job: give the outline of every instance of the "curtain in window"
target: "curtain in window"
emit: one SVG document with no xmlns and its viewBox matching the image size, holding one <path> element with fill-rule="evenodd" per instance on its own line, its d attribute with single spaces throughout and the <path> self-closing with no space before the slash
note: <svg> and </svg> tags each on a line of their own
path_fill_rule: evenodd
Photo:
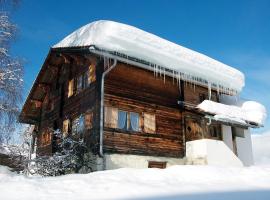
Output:
<svg viewBox="0 0 270 200">
<path fill-rule="evenodd" d="M 151 114 L 144 113 L 144 131 L 148 133 L 155 133 L 156 129 L 156 124 L 155 115 Z"/>
<path fill-rule="evenodd" d="M 104 120 L 105 118 L 104 124 L 105 122 L 105 127 L 116 128 L 117 128 L 118 114 L 118 109 L 116 108 L 109 107 L 105 107 L 105 116 Z"/>
<path fill-rule="evenodd" d="M 119 110 L 118 113 L 118 128 L 121 129 L 126 129 L 127 127 L 127 122 L 126 124 L 127 120 L 127 113 L 128 112 Z"/>
<path fill-rule="evenodd" d="M 135 131 L 139 131 L 139 115 L 138 113 L 130 112 L 130 120 L 131 130 Z"/>
</svg>

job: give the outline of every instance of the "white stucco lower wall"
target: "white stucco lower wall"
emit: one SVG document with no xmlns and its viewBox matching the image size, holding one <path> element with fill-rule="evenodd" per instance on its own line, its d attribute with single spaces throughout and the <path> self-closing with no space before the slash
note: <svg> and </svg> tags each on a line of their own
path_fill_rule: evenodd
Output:
<svg viewBox="0 0 270 200">
<path fill-rule="evenodd" d="M 152 161 L 167 162 L 167 167 L 174 165 L 181 165 L 185 164 L 185 160 L 181 158 L 162 157 L 146 156 L 135 155 L 121 154 L 105 154 L 104 157 L 104 166 L 106 170 L 116 169 L 121 168 L 148 168 L 148 161 Z"/>
<path fill-rule="evenodd" d="M 206 164 L 210 165 L 229 166 L 237 166 L 239 167 L 244 165 L 242 163 L 238 158 L 224 142 L 219 140 L 206 139 L 202 139 L 200 140 L 190 141 L 186 143 L 186 157 L 189 165 L 190 164 Z"/>
<path fill-rule="evenodd" d="M 222 126 L 222 138 L 225 144 L 233 151 L 233 146 L 232 131 L 231 126 L 223 125 Z"/>
<path fill-rule="evenodd" d="M 246 166 L 250 166 L 254 164 L 253 158 L 252 145 L 250 129 L 246 129 L 248 130 L 244 130 L 244 137 L 236 137 L 237 154 L 239 158 L 243 163 Z"/>
</svg>

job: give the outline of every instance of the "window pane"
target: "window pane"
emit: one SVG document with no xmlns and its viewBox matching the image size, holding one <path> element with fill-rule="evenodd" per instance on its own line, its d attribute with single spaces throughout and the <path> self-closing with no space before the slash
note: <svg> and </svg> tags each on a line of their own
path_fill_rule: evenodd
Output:
<svg viewBox="0 0 270 200">
<path fill-rule="evenodd" d="M 137 113 L 131 112 L 130 115 L 130 122 L 131 128 L 130 126 L 131 130 L 135 131 L 139 131 L 139 114 Z"/>
<path fill-rule="evenodd" d="M 72 135 L 76 134 L 77 133 L 77 129 L 79 121 L 79 118 L 75 118 L 72 122 Z"/>
<path fill-rule="evenodd" d="M 144 113 L 144 131 L 148 133 L 154 133 L 156 130 L 156 126 L 155 115 Z"/>
<path fill-rule="evenodd" d="M 127 129 L 127 113 L 128 112 L 119 110 L 118 113 L 118 128 L 121 129 Z"/>
<path fill-rule="evenodd" d="M 84 124 L 85 126 L 84 121 L 84 115 L 81 115 L 79 118 L 78 122 L 77 133 L 82 133 L 84 130 Z"/>
<path fill-rule="evenodd" d="M 78 92 L 82 90 L 82 85 L 83 87 L 82 83 L 83 79 L 83 76 L 82 75 L 78 77 L 77 80 L 77 90 Z"/>
</svg>

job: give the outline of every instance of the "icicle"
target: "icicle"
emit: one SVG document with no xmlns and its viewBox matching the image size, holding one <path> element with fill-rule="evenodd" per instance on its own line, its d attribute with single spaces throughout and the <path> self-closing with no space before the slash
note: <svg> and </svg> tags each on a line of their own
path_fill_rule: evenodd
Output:
<svg viewBox="0 0 270 200">
<path fill-rule="evenodd" d="M 175 73 L 173 69 L 173 71 L 173 86 L 174 84 L 174 79 Z"/>
<path fill-rule="evenodd" d="M 209 96 L 209 100 L 211 100 L 211 84 L 212 83 L 208 82 L 208 90 Z"/>
<path fill-rule="evenodd" d="M 164 85 L 165 83 L 165 76 L 166 78 L 165 66 L 163 69 L 164 69 L 163 73 L 164 71 Z"/>
</svg>

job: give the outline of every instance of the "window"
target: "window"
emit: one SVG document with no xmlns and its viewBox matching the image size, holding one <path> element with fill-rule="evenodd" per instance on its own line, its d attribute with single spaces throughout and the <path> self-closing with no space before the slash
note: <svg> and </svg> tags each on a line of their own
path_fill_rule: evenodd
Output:
<svg viewBox="0 0 270 200">
<path fill-rule="evenodd" d="M 201 104 L 204 100 L 208 99 L 207 98 L 207 95 L 202 93 L 200 94 L 199 95 L 199 100 Z"/>
<path fill-rule="evenodd" d="M 75 118 L 72 122 L 72 135 L 79 134 L 81 134 L 84 130 L 85 123 L 84 122 L 84 115 L 79 116 L 81 117 Z"/>
<path fill-rule="evenodd" d="M 156 131 L 156 122 L 155 115 L 146 113 L 144 113 L 144 131 L 148 133 L 155 133 Z"/>
<path fill-rule="evenodd" d="M 90 129 L 93 128 L 93 112 L 89 112 L 89 110 L 85 115 L 85 127 L 86 129 Z"/>
<path fill-rule="evenodd" d="M 71 79 L 68 84 L 68 97 L 71 97 L 74 93 L 74 79 Z"/>
<path fill-rule="evenodd" d="M 66 137 L 69 132 L 70 126 L 70 121 L 71 120 L 67 119 L 63 121 L 63 125 L 62 132 L 65 137 Z"/>
<path fill-rule="evenodd" d="M 89 85 L 96 80 L 95 70 L 95 66 L 91 65 L 89 65 L 88 70 L 88 85 Z"/>
<path fill-rule="evenodd" d="M 118 122 L 118 110 L 117 108 L 109 107 L 105 107 L 105 118 L 104 123 L 106 127 L 117 128 Z"/>
<path fill-rule="evenodd" d="M 51 135 L 49 131 L 47 130 L 43 132 L 41 136 L 41 146 L 46 146 L 50 144 L 51 142 Z"/>
<path fill-rule="evenodd" d="M 83 90 L 83 75 L 80 75 L 77 79 L 77 92 L 79 92 Z"/>
<path fill-rule="evenodd" d="M 139 131 L 140 130 L 139 119 L 139 114 L 134 112 L 130 112 L 119 110 L 118 113 L 118 126 L 117 126 L 119 129 L 135 131 Z"/>
</svg>

